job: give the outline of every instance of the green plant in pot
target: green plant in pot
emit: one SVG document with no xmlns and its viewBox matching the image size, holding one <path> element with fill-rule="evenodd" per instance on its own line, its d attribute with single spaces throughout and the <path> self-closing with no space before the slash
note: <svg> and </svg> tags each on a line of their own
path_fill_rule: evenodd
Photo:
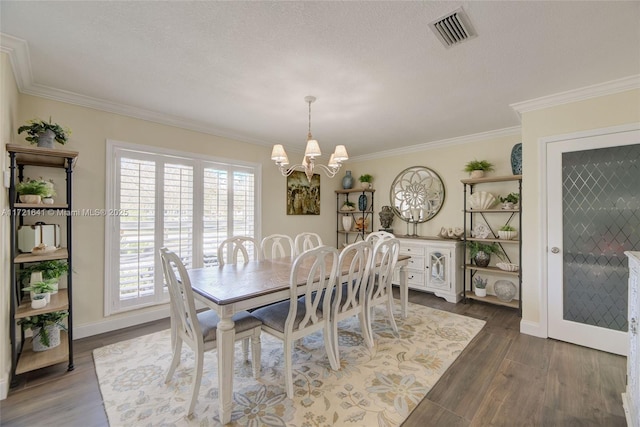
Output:
<svg viewBox="0 0 640 427">
<path fill-rule="evenodd" d="M 30 295 L 33 300 L 34 295 L 41 294 L 50 294 L 58 288 L 53 286 L 57 283 L 57 279 L 48 279 L 46 280 L 38 281 L 30 283 L 28 286 L 21 289 L 26 292 L 30 292 Z"/>
<path fill-rule="evenodd" d="M 517 205 L 519 201 L 519 194 L 517 193 L 511 192 L 513 193 L 510 193 L 505 197 L 500 196 L 499 199 L 500 201 L 503 205 L 503 209 L 513 209 L 515 204 L 516 205 Z"/>
<path fill-rule="evenodd" d="M 494 170 L 493 164 L 485 160 L 474 160 L 468 162 L 465 166 L 464 171 L 470 173 L 471 178 L 481 178 L 485 172 L 489 172 Z"/>
<path fill-rule="evenodd" d="M 510 240 L 514 239 L 517 235 L 516 229 L 512 226 L 507 224 L 503 225 L 498 231 L 499 238 L 505 240 Z"/>
<path fill-rule="evenodd" d="M 498 258 L 503 259 L 504 253 L 501 248 L 499 244 L 495 243 L 484 243 L 476 241 L 470 241 L 468 244 L 470 258 L 474 260 L 474 261 L 478 267 L 488 267 L 490 260 L 492 254 L 495 254 Z"/>
<path fill-rule="evenodd" d="M 20 201 L 23 203 L 35 204 L 39 204 L 42 198 L 48 194 L 49 190 L 47 185 L 44 181 L 36 180 L 31 180 L 27 179 L 27 180 L 20 182 L 16 185 L 16 190 L 20 196 Z"/>
<path fill-rule="evenodd" d="M 19 278 L 21 282 L 29 281 L 33 273 L 41 272 L 43 280 L 52 280 L 55 282 L 54 286 L 55 288 L 53 292 L 54 294 L 57 290 L 57 282 L 62 275 L 68 273 L 69 269 L 68 263 L 63 260 L 51 260 L 30 264 L 19 271 Z"/>
<path fill-rule="evenodd" d="M 53 148 L 53 140 L 63 145 L 68 141 L 68 136 L 71 132 L 69 128 L 64 128 L 56 123 L 51 123 L 51 116 L 48 122 L 38 119 L 29 120 L 27 125 L 24 125 L 18 128 L 18 135 L 25 131 L 28 135 L 25 139 L 32 144 L 36 144 L 40 147 Z"/>
<path fill-rule="evenodd" d="M 359 180 L 361 183 L 363 189 L 367 189 L 371 188 L 373 179 L 372 175 L 368 174 L 364 174 L 360 175 Z"/>
<path fill-rule="evenodd" d="M 476 295 L 481 297 L 486 296 L 486 288 L 488 280 L 483 278 L 480 276 L 475 276 L 473 281 L 474 285 L 474 291 Z"/>
<path fill-rule="evenodd" d="M 342 210 L 345 211 L 351 211 L 355 210 L 355 203 L 350 201 L 346 201 L 343 203 Z"/>
<path fill-rule="evenodd" d="M 24 330 L 32 329 L 33 335 L 33 351 L 43 351 L 55 347 L 60 344 L 60 330 L 67 330 L 66 326 L 63 322 L 68 315 L 68 310 L 59 311 L 24 317 L 18 321 Z"/>
</svg>

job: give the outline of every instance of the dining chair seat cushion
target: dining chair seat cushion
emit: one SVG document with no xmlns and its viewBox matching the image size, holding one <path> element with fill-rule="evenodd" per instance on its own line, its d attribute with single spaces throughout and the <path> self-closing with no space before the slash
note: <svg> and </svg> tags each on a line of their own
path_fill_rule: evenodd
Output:
<svg viewBox="0 0 640 427">
<path fill-rule="evenodd" d="M 284 333 L 285 329 L 285 323 L 288 316 L 290 300 L 288 300 L 261 308 L 253 312 L 252 315 L 259 319 L 266 326 L 279 332 Z M 305 303 L 301 298 L 297 302 L 297 308 L 296 317 L 294 321 L 293 330 L 297 329 L 300 323 L 303 319 L 306 313 Z M 318 311 L 318 317 L 322 320 L 322 315 L 321 311 Z"/>
<path fill-rule="evenodd" d="M 217 327 L 220 319 L 216 312 L 212 310 L 207 310 L 197 314 L 203 336 L 205 342 L 210 342 L 216 340 Z M 241 311 L 232 316 L 232 319 L 235 323 L 234 328 L 237 333 L 246 331 L 261 326 L 262 322 L 247 311 Z"/>
</svg>

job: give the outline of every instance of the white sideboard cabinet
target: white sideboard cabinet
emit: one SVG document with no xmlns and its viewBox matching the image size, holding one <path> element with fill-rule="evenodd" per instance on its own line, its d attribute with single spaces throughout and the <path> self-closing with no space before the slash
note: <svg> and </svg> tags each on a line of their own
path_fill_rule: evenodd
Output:
<svg viewBox="0 0 640 427">
<path fill-rule="evenodd" d="M 461 300 L 463 295 L 463 287 L 461 266 L 463 255 L 463 242 L 456 240 L 450 240 L 433 237 L 399 237 L 401 246 L 400 253 L 411 256 L 407 269 L 408 286 L 412 289 L 431 292 L 449 302 L 455 303 Z M 400 277 L 396 276 L 394 282 L 398 283 Z"/>
<path fill-rule="evenodd" d="M 627 419 L 627 423 L 629 427 L 640 427 L 640 337 L 639 333 L 640 309 L 640 252 L 625 252 L 629 260 L 629 279 L 628 302 L 628 313 L 629 325 L 628 329 L 629 345 L 629 351 L 627 359 L 627 384 L 625 393 L 622 395 L 624 407 Z"/>
</svg>

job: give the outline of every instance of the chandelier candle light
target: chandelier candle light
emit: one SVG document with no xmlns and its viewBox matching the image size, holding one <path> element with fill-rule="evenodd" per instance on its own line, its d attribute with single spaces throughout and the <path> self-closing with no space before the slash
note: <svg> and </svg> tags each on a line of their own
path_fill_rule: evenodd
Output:
<svg viewBox="0 0 640 427">
<path fill-rule="evenodd" d="M 282 144 L 277 144 L 273 146 L 271 157 L 279 168 L 283 176 L 289 176 L 295 171 L 303 171 L 306 175 L 310 182 L 316 167 L 324 171 L 327 176 L 334 177 L 340 169 L 344 161 L 348 160 L 348 155 L 344 145 L 337 145 L 326 166 L 322 164 L 316 164 L 314 160 L 322 154 L 317 140 L 313 139 L 311 132 L 311 104 L 317 99 L 313 96 L 307 96 L 303 99 L 309 104 L 309 127 L 306 147 L 304 156 L 301 164 L 293 165 L 289 167 L 289 160 Z"/>
</svg>

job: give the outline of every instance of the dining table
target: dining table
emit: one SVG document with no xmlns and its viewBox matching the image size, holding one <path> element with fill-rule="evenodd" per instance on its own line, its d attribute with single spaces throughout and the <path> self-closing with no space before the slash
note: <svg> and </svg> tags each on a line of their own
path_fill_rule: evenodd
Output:
<svg viewBox="0 0 640 427">
<path fill-rule="evenodd" d="M 233 404 L 234 351 L 235 341 L 235 331 L 232 316 L 239 311 L 248 310 L 289 299 L 290 295 L 290 273 L 295 257 L 280 258 L 250 261 L 246 263 L 228 264 L 221 266 L 189 269 L 188 272 L 195 298 L 211 309 L 215 310 L 220 319 L 217 329 L 219 404 L 219 419 L 222 424 L 230 423 Z M 406 270 L 410 256 L 400 254 L 396 267 L 399 271 L 398 282 L 400 293 L 401 316 L 406 319 L 408 308 L 408 284 Z M 348 262 L 342 264 L 348 266 Z"/>
</svg>

